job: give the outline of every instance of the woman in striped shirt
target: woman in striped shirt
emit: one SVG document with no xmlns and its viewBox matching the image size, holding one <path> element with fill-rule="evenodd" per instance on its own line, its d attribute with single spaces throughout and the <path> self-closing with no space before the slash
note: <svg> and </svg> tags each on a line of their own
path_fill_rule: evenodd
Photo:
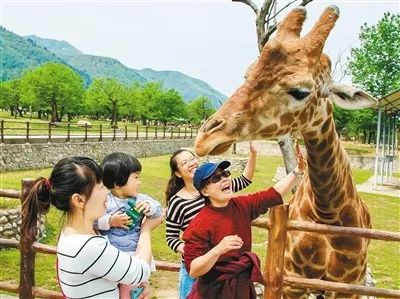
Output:
<svg viewBox="0 0 400 299">
<path fill-rule="evenodd" d="M 205 204 L 205 200 L 196 189 L 193 184 L 193 177 L 195 172 L 199 165 L 199 161 L 193 153 L 187 150 L 182 149 L 175 152 L 170 159 L 170 163 L 171 175 L 167 186 L 166 193 L 167 210 L 166 219 L 166 240 L 169 247 L 182 255 L 182 260 L 179 279 L 179 293 L 180 299 L 186 299 L 190 292 L 195 279 L 189 276 L 183 263 L 184 247 L 184 243 L 180 237 L 180 232 L 185 230 L 193 218 L 198 214 Z M 232 188 L 233 192 L 237 192 L 248 186 L 251 182 L 255 168 L 257 151 L 254 145 L 250 141 L 250 152 L 249 159 L 241 176 L 232 180 Z"/>
<path fill-rule="evenodd" d="M 22 232 L 34 238 L 34 234 L 31 232 L 32 224 L 36 222 L 38 215 L 47 213 L 51 204 L 60 210 L 66 212 L 66 220 L 57 244 L 57 271 L 59 283 L 65 298 L 119 298 L 118 284 L 138 285 L 150 278 L 150 263 L 152 254 L 150 234 L 152 229 L 162 222 L 160 218 L 147 220 L 143 223 L 135 257 L 117 249 L 108 242 L 107 238 L 96 233 L 93 229 L 93 222 L 105 213 L 107 190 L 102 183 L 102 171 L 98 164 L 89 158 L 81 157 L 72 157 L 63 159 L 57 163 L 48 179 L 41 178 L 37 179 L 24 204 L 26 213 L 23 217 Z M 148 298 L 150 293 L 146 289 L 140 298 Z"/>
</svg>

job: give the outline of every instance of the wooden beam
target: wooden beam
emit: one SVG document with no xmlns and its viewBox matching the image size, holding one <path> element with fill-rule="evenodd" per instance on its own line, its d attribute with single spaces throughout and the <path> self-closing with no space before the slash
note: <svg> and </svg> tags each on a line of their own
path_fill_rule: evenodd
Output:
<svg viewBox="0 0 400 299">
<path fill-rule="evenodd" d="M 356 237 L 362 237 L 372 239 L 382 240 L 389 241 L 400 241 L 400 233 L 385 231 L 364 228 L 348 227 L 327 225 L 308 222 L 302 221 L 288 221 L 287 230 L 293 230 L 319 233 L 326 234 L 344 235 Z"/>
<path fill-rule="evenodd" d="M 284 282 L 285 285 L 292 286 L 298 288 L 306 288 L 323 290 L 332 291 L 340 293 L 357 294 L 362 295 L 375 296 L 381 298 L 400 298 L 400 291 L 396 290 L 392 290 L 369 287 L 359 285 L 340 283 L 336 282 L 326 281 L 315 279 L 309 279 L 294 277 L 285 277 Z"/>
</svg>

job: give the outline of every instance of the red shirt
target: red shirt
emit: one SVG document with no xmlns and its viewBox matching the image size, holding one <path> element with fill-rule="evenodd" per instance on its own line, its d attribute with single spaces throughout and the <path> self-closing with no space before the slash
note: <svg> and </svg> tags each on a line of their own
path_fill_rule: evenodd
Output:
<svg viewBox="0 0 400 299">
<path fill-rule="evenodd" d="M 202 276 L 198 283 L 200 289 L 203 285 L 216 280 L 220 273 L 215 269 L 218 263 L 225 263 L 233 260 L 238 261 L 244 252 L 250 252 L 252 243 L 251 226 L 251 221 L 255 219 L 261 214 L 266 213 L 269 208 L 283 203 L 282 196 L 272 187 L 264 191 L 248 195 L 244 195 L 231 198 L 227 206 L 223 207 L 214 207 L 210 204 L 206 205 L 200 212 L 191 222 L 185 231 L 183 237 L 185 243 L 184 252 L 185 265 L 189 273 L 191 263 L 194 259 L 207 253 L 210 249 L 214 247 L 227 235 L 237 235 L 243 239 L 243 245 L 240 249 L 231 251 L 225 254 L 220 256 L 217 262 L 210 271 Z"/>
</svg>

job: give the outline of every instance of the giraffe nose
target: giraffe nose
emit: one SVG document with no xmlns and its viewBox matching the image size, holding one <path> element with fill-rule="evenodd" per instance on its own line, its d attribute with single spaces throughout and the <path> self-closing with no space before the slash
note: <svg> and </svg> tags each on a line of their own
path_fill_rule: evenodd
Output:
<svg viewBox="0 0 400 299">
<path fill-rule="evenodd" d="M 208 133 L 210 134 L 216 131 L 221 129 L 225 126 L 226 122 L 225 120 L 221 119 L 210 119 L 205 125 L 203 131 L 204 133 Z"/>
</svg>

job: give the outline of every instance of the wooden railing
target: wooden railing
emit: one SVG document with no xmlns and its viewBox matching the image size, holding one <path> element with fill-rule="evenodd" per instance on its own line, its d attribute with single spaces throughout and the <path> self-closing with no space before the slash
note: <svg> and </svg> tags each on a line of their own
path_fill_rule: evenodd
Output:
<svg viewBox="0 0 400 299">
<path fill-rule="evenodd" d="M 117 140 L 162 139 L 191 139 L 196 136 L 198 128 L 190 126 L 144 126 L 131 123 L 121 123 L 119 127 L 115 126 L 112 127 L 101 124 L 88 125 L 87 123 L 83 125 L 73 124 L 69 122 L 63 123 L 51 123 L 21 122 L 0 120 L 0 143 L 8 143 L 9 140 L 19 139 L 25 142 L 30 142 L 36 140 L 43 140 L 43 142 L 51 142 L 57 139 L 58 141 L 63 140 L 70 143 L 74 139 L 79 139 L 85 142 L 89 140 L 94 141 L 103 141 L 106 139 L 114 141 Z"/>
<path fill-rule="evenodd" d="M 269 230 L 267 252 L 264 272 L 265 286 L 264 299 L 277 299 L 281 298 L 283 286 L 292 286 L 298 288 L 324 290 L 343 293 L 376 296 L 386 298 L 400 298 L 400 291 L 327 281 L 316 279 L 310 279 L 288 276 L 284 276 L 284 254 L 287 234 L 290 230 L 311 232 L 321 234 L 342 235 L 389 241 L 400 242 L 400 233 L 369 229 L 350 227 L 342 227 L 305 222 L 288 220 L 288 205 L 283 205 L 271 209 L 269 217 L 255 220 L 251 225 Z M 20 249 L 20 280 L 18 285 L 0 282 L 0 290 L 18 293 L 20 298 L 29 299 L 36 297 L 41 298 L 63 298 L 61 293 L 36 287 L 34 281 L 35 252 L 50 254 L 56 254 L 55 247 L 30 241 L 26 236 L 21 235 L 20 241 L 0 239 L 0 247 Z M 10 190 L 0 190 L 0 197 L 20 198 L 22 204 L 32 184 L 32 180 L 22 180 L 21 192 Z M 179 271 L 179 264 L 162 261 L 156 261 L 156 269 L 166 271 Z"/>
<path fill-rule="evenodd" d="M 35 286 L 35 258 L 36 252 L 55 255 L 56 253 L 56 247 L 43 244 L 36 242 L 30 240 L 29 236 L 21 234 L 20 241 L 0 238 L 0 247 L 5 248 L 18 248 L 20 251 L 20 272 L 19 285 L 4 282 L 0 282 L 0 290 L 6 291 L 19 294 L 19 298 L 27 299 L 40 298 L 60 298 L 64 298 L 60 292 L 43 289 Z M 33 180 L 22 180 L 21 192 L 13 190 L 0 190 L 0 197 L 20 198 L 22 205 L 32 186 Z M 156 266 L 156 270 L 179 272 L 180 264 L 163 261 L 155 261 Z M 36 232 L 36 226 L 34 230 Z"/>
</svg>

